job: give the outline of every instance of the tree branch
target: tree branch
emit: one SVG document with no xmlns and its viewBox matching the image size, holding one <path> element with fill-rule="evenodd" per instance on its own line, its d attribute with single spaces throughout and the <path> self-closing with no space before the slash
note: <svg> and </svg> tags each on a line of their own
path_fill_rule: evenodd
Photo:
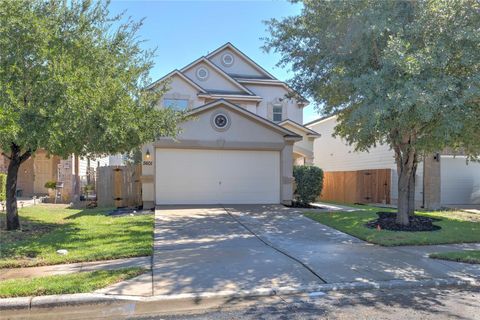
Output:
<svg viewBox="0 0 480 320">
<path fill-rule="evenodd" d="M 19 157 L 20 164 L 27 160 L 32 154 L 32 150 L 30 149 L 28 149 L 24 154 Z"/>
</svg>

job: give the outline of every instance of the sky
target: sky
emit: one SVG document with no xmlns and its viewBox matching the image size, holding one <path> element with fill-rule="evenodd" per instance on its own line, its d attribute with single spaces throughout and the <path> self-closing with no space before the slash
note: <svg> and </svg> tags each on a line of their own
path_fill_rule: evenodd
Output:
<svg viewBox="0 0 480 320">
<path fill-rule="evenodd" d="M 234 0 L 201 1 L 127 0 L 113 0 L 110 6 L 111 13 L 115 14 L 126 10 L 126 16 L 130 16 L 135 20 L 146 18 L 138 36 L 147 41 L 142 45 L 147 48 L 157 48 L 154 67 L 151 72 L 152 81 L 160 78 L 174 69 L 179 69 L 200 57 L 214 50 L 229 41 L 281 81 L 286 81 L 293 75 L 288 68 L 275 67 L 280 58 L 279 54 L 265 53 L 261 48 L 264 43 L 263 38 L 269 36 L 263 21 L 273 18 L 280 18 L 297 14 L 301 11 L 301 5 L 280 0 L 232 1 Z M 308 122 L 319 117 L 311 104 L 304 109 L 304 123 Z"/>
</svg>

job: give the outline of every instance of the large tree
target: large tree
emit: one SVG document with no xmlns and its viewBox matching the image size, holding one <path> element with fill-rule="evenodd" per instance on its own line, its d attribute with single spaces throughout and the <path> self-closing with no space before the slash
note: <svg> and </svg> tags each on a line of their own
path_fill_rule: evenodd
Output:
<svg viewBox="0 0 480 320">
<path fill-rule="evenodd" d="M 153 51 L 142 49 L 138 31 L 142 24 L 120 15 L 113 16 L 109 13 L 108 3 L 76 0 L 68 1 L 58 0 L 0 0 L 0 148 L 9 161 L 7 183 L 7 230 L 19 229 L 16 195 L 17 175 L 20 165 L 41 148 L 51 154 L 67 157 L 73 153 L 80 156 L 84 155 L 126 152 L 161 135 L 175 135 L 176 125 L 184 115 L 170 110 L 157 110 L 155 106 L 163 90 L 143 90 L 148 81 L 148 74 L 152 65 Z"/>
<path fill-rule="evenodd" d="M 339 115 L 335 132 L 358 150 L 367 150 L 380 143 L 389 145 L 394 152 L 398 173 L 398 203 L 397 224 L 409 225 L 409 214 L 413 213 L 414 179 L 417 165 L 424 155 L 448 148 L 463 152 L 471 158 L 479 157 L 480 144 L 480 3 L 476 0 L 434 1 L 378 1 L 374 0 L 346 1 L 327 1 L 305 0 L 300 15 L 279 20 L 270 20 L 268 24 L 271 35 L 266 41 L 266 50 L 274 50 L 283 55 L 279 65 L 291 65 L 295 73 L 291 83 L 296 89 L 313 98 L 323 113 Z"/>
</svg>

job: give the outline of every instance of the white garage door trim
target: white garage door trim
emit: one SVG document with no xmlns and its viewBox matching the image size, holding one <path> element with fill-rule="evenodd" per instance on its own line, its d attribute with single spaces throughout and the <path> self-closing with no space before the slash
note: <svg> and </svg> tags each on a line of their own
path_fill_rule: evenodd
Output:
<svg viewBox="0 0 480 320">
<path fill-rule="evenodd" d="M 467 164 L 465 157 L 456 157 L 442 156 L 440 161 L 441 167 L 441 203 L 444 205 L 462 205 L 480 204 L 480 163 L 470 162 Z"/>
<path fill-rule="evenodd" d="M 157 205 L 183 204 L 263 204 L 280 203 L 280 151 L 234 150 L 179 149 L 169 149 L 157 148 L 155 160 L 155 196 Z"/>
</svg>

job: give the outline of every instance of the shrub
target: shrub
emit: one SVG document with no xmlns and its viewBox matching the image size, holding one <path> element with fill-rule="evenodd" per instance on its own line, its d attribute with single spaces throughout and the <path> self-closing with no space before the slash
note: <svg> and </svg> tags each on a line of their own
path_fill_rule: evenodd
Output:
<svg viewBox="0 0 480 320">
<path fill-rule="evenodd" d="M 49 181 L 45 183 L 44 187 L 48 189 L 56 189 L 56 182 L 54 181 Z"/>
<path fill-rule="evenodd" d="M 5 202 L 6 200 L 6 183 L 7 175 L 2 173 L 0 173 L 0 202 Z"/>
<path fill-rule="evenodd" d="M 315 200 L 320 194 L 322 190 L 323 184 L 323 170 L 315 166 L 307 166 L 294 166 L 293 175 L 295 179 L 296 185 L 295 196 L 296 200 L 303 204 L 308 204 L 315 201 Z"/>
</svg>

